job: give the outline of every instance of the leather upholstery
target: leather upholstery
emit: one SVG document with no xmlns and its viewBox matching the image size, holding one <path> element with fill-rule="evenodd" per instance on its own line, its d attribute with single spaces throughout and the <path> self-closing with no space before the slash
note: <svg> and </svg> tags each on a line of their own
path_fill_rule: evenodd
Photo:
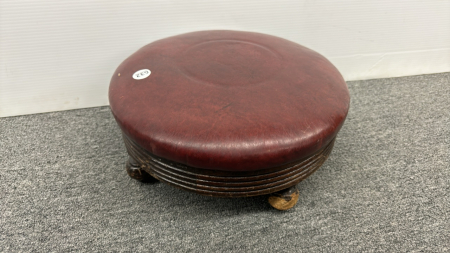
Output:
<svg viewBox="0 0 450 253">
<path fill-rule="evenodd" d="M 175 36 L 160 40 L 145 46 L 129 57 L 118 67 L 111 80 L 109 96 L 112 113 L 125 134 L 156 156 L 198 168 L 231 171 L 246 171 L 270 168 L 296 161 L 313 154 L 326 145 L 336 136 L 346 117 L 349 107 L 349 95 L 346 84 L 339 72 L 327 59 L 313 51 L 290 41 L 276 37 L 257 33 L 230 31 L 201 31 Z M 140 69 L 151 69 L 151 75 L 141 80 L 132 79 L 133 74 Z"/>
</svg>

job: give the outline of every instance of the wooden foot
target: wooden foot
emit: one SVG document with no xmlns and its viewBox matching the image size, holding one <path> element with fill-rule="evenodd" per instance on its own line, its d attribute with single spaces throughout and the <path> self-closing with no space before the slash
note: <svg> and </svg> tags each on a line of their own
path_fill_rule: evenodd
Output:
<svg viewBox="0 0 450 253">
<path fill-rule="evenodd" d="M 126 170 L 129 176 L 134 179 L 144 183 L 148 182 L 155 181 L 155 180 L 152 176 L 142 169 L 140 167 L 138 163 L 131 157 L 130 156 L 126 164 Z"/>
<path fill-rule="evenodd" d="M 295 206 L 298 200 L 299 196 L 299 192 L 296 186 L 297 185 L 294 186 L 275 193 L 271 194 L 268 199 L 269 204 L 276 209 L 284 211 L 289 209 Z"/>
</svg>

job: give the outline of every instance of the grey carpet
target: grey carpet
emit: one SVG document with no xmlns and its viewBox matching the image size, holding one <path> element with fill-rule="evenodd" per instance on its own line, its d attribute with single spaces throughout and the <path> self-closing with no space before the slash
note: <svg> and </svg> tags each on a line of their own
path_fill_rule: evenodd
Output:
<svg viewBox="0 0 450 253">
<path fill-rule="evenodd" d="M 126 155 L 121 136 L 108 107 L 93 108 L 0 119 L 0 252 L 32 251 L 44 252 L 87 251 L 213 252 L 373 252 L 377 251 L 398 252 L 450 252 L 450 73 L 439 74 L 352 82 L 348 82 L 351 95 L 351 107 L 348 118 L 338 137 L 333 153 L 323 167 L 299 185 L 301 193 L 298 205 L 290 211 L 280 212 L 272 209 L 263 197 L 235 199 L 222 199 L 202 196 L 176 189 L 161 183 L 143 184 L 130 179 L 123 168 Z"/>
</svg>

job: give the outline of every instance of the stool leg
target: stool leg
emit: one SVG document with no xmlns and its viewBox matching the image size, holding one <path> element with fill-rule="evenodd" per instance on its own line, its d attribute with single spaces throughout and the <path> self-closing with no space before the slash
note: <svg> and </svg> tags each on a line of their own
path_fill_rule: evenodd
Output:
<svg viewBox="0 0 450 253">
<path fill-rule="evenodd" d="M 270 205 L 276 209 L 284 211 L 290 209 L 295 206 L 298 200 L 299 196 L 299 192 L 296 186 L 297 185 L 295 185 L 291 187 L 272 194 L 269 196 L 268 201 Z"/>
<path fill-rule="evenodd" d="M 126 163 L 126 170 L 129 176 L 134 179 L 144 183 L 156 180 L 149 174 L 139 166 L 138 162 L 130 156 Z"/>
</svg>

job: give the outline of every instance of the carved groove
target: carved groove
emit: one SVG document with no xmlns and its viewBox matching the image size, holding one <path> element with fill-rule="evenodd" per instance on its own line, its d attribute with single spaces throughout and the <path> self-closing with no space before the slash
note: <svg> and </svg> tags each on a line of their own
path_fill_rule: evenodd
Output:
<svg viewBox="0 0 450 253">
<path fill-rule="evenodd" d="M 195 168 L 163 159 L 155 156 L 143 148 L 123 133 L 123 137 L 128 154 L 138 163 L 140 167 L 151 175 L 159 180 L 174 186 L 201 194 L 210 196 L 227 197 L 245 197 L 270 194 L 290 187 L 295 185 L 310 175 L 322 165 L 328 157 L 333 147 L 335 138 L 326 146 L 311 156 L 299 161 L 279 167 L 261 170 L 244 172 L 211 170 Z"/>
</svg>

